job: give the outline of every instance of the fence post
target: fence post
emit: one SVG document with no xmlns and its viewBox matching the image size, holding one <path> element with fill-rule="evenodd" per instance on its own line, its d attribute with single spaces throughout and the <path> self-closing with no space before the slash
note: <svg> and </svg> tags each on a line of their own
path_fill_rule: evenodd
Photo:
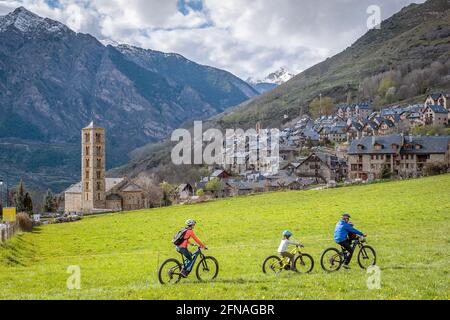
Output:
<svg viewBox="0 0 450 320">
<path fill-rule="evenodd" d="M 0 235 L 0 242 L 2 242 L 2 243 L 6 241 L 6 238 L 5 229 L 2 225 L 0 228 L 1 237 Z"/>
</svg>

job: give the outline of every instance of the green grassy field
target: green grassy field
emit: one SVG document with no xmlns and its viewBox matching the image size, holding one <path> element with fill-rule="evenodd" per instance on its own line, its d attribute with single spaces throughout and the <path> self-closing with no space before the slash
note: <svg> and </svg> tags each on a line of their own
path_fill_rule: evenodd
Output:
<svg viewBox="0 0 450 320">
<path fill-rule="evenodd" d="M 450 175 L 431 178 L 318 191 L 272 193 L 224 200 L 197 205 L 166 208 L 89 218 L 77 223 L 42 227 L 31 234 L 20 235 L 0 248 L 0 299 L 450 299 L 450 266 Z M 324 273 L 319 267 L 319 258 L 323 249 L 334 245 L 332 239 L 335 224 L 343 211 L 352 212 L 356 226 L 369 235 L 369 244 L 376 248 L 382 273 L 382 290 L 367 290 L 367 273 L 358 268 L 354 260 L 352 270 L 331 274 Z M 193 279 L 189 279 L 176 286 L 159 286 L 156 274 L 158 266 L 163 260 L 177 255 L 171 244 L 172 237 L 189 217 L 198 220 L 197 235 L 211 247 L 209 253 L 219 260 L 221 269 L 218 279 L 211 283 L 198 283 Z M 261 264 L 266 257 L 276 252 L 283 230 L 288 228 L 295 232 L 295 238 L 304 243 L 307 251 L 316 258 L 316 267 L 312 275 L 282 274 L 278 276 L 262 275 Z M 67 290 L 68 266 L 81 266 L 81 290 Z"/>
</svg>

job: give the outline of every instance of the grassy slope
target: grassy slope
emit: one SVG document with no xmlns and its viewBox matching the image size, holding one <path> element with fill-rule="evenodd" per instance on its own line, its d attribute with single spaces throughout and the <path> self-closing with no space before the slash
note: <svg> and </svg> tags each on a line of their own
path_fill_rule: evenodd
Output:
<svg viewBox="0 0 450 320">
<path fill-rule="evenodd" d="M 46 226 L 32 234 L 21 235 L 0 249 L 0 299 L 56 299 L 303 299 L 449 299 L 450 201 L 450 175 L 431 178 L 322 191 L 285 192 L 230 199 L 199 205 L 176 207 L 91 218 L 78 223 Z M 263 275 L 260 270 L 263 259 L 276 251 L 282 229 L 291 228 L 318 262 L 321 251 L 331 245 L 334 225 L 341 211 L 352 212 L 357 226 L 370 235 L 369 243 L 377 249 L 382 270 L 382 290 L 370 292 L 366 286 L 366 273 L 355 266 L 352 271 L 344 271 L 337 274 L 326 274 L 317 267 L 312 275 L 304 276 L 286 273 L 276 277 Z M 171 237 L 189 216 L 199 220 L 198 234 L 211 248 L 209 254 L 216 256 L 220 262 L 221 272 L 217 282 L 200 284 L 191 279 L 175 287 L 162 287 L 157 283 L 156 268 L 162 260 L 176 255 L 170 243 Z M 68 265 L 80 265 L 82 272 L 82 291 L 66 290 L 67 269 Z"/>
</svg>

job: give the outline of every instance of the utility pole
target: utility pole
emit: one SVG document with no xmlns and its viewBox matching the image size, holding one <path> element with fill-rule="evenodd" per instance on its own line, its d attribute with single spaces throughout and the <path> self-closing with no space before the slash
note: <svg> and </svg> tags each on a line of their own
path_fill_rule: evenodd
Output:
<svg viewBox="0 0 450 320">
<path fill-rule="evenodd" d="M 321 92 L 319 96 L 320 98 L 320 111 L 321 115 L 323 115 L 322 108 L 322 96 Z"/>
<path fill-rule="evenodd" d="M 0 179 L 0 207 L 3 208 L 3 185 L 4 183 L 2 179 Z"/>
</svg>

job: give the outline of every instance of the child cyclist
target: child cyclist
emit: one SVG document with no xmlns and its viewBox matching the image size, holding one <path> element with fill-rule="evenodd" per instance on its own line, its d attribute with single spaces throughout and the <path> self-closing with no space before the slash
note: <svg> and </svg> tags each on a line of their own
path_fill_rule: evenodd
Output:
<svg viewBox="0 0 450 320">
<path fill-rule="evenodd" d="M 283 232 L 283 238 L 280 245 L 278 249 L 278 253 L 284 258 L 288 258 L 291 265 L 291 269 L 292 271 L 296 271 L 295 265 L 294 264 L 295 260 L 295 256 L 290 252 L 288 251 L 289 245 L 295 245 L 293 246 L 303 247 L 303 245 L 297 242 L 292 241 L 290 240 L 293 235 L 293 233 L 287 230 Z"/>
</svg>

